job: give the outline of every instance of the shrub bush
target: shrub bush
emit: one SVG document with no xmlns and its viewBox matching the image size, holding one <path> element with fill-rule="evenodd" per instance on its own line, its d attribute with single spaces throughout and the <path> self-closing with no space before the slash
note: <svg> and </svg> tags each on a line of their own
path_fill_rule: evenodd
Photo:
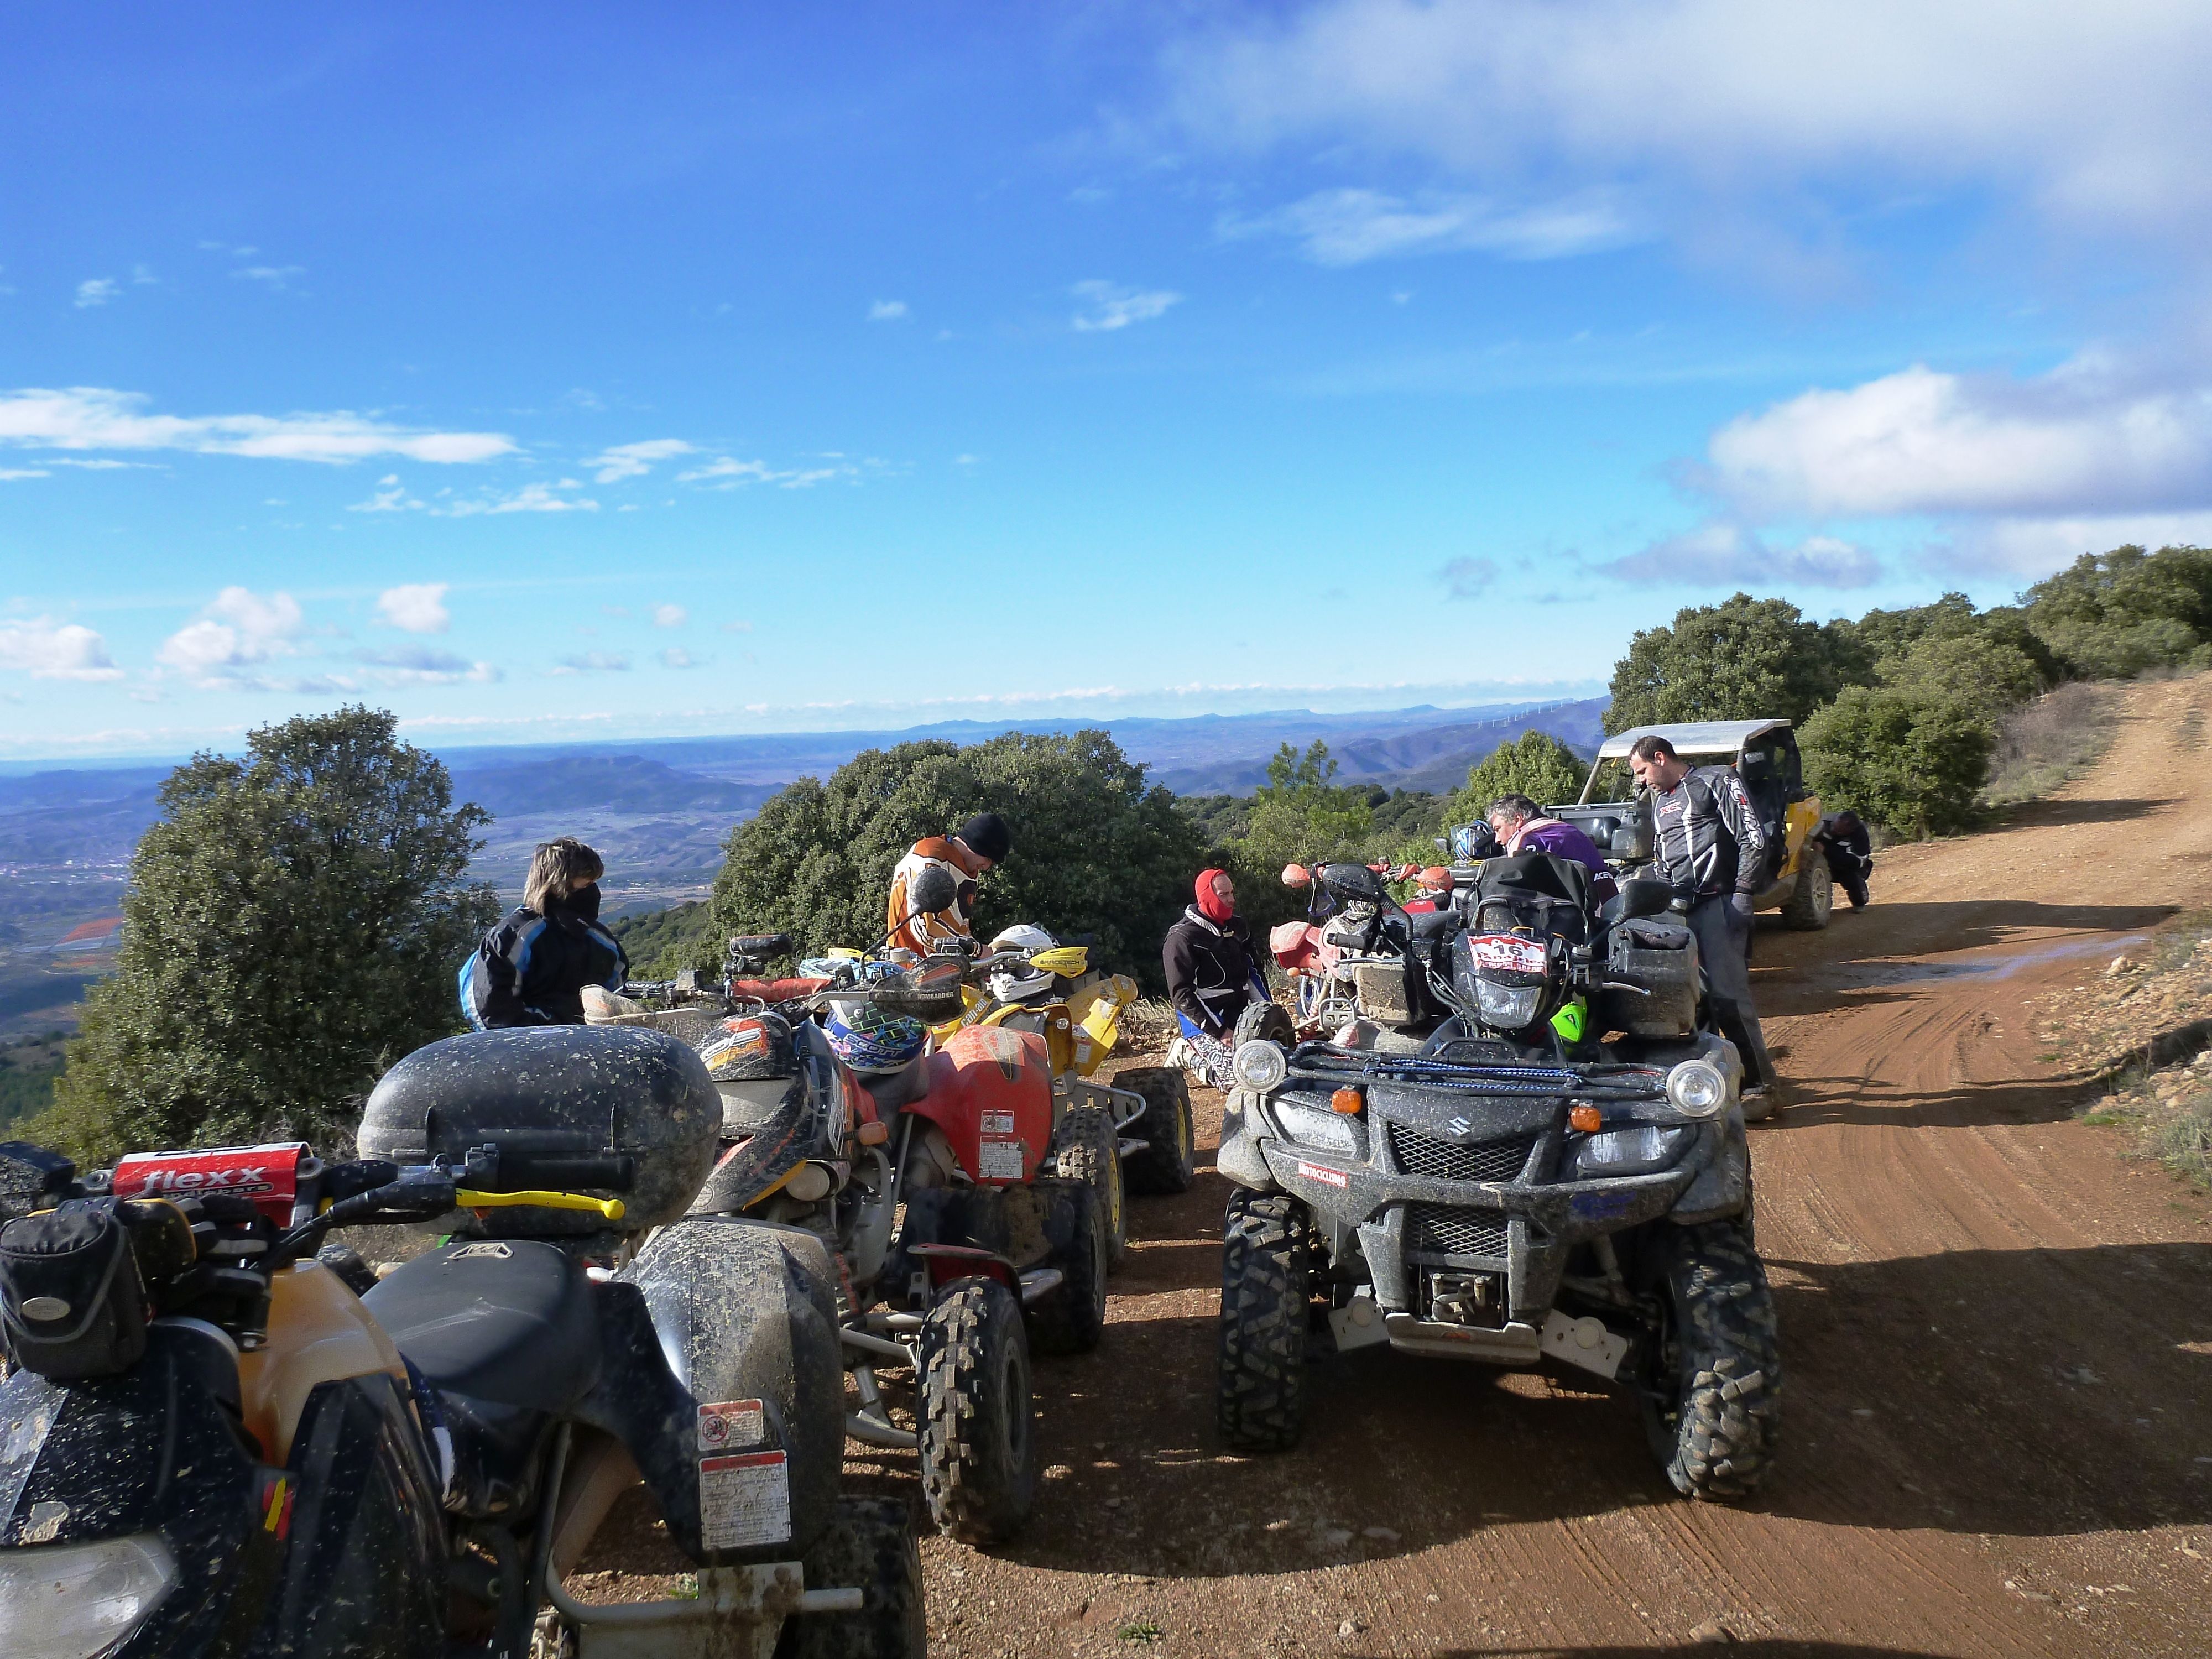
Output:
<svg viewBox="0 0 2212 1659">
<path fill-rule="evenodd" d="M 1829 807 L 1848 804 L 1867 819 L 1902 836 L 1918 837 L 1954 831 L 1968 824 L 1975 795 L 1985 775 L 1993 738 L 1990 726 L 1970 702 L 1917 685 L 1885 688 L 1850 687 L 1805 723 L 1800 735 L 1808 781 Z"/>
</svg>

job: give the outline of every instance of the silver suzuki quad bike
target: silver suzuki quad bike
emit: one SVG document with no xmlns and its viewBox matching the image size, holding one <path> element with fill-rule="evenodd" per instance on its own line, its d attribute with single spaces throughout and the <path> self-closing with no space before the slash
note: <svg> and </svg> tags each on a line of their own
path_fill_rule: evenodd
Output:
<svg viewBox="0 0 2212 1659">
<path fill-rule="evenodd" d="M 1217 1407 L 1223 1437 L 1239 1451 L 1285 1450 L 1300 1437 L 1310 1353 L 1379 1346 L 1519 1370 L 1564 1365 L 1616 1382 L 1639 1402 L 1653 1452 L 1678 1491 L 1699 1498 L 1741 1498 L 1755 1489 L 1774 1454 L 1781 1382 L 1773 1300 L 1753 1241 L 1753 1189 L 1735 1048 L 1704 1018 L 1695 943 L 1662 882 L 1632 878 L 1601 910 L 1591 908 L 1582 867 L 1541 854 L 1489 860 L 1448 938 L 1378 928 L 1402 940 L 1408 1004 L 1437 1015 L 1433 1029 L 1358 1050 L 1293 1037 L 1285 1010 L 1256 1006 L 1240 1025 L 1218 1166 L 1236 1186 L 1225 1213 Z M 1339 900 L 1389 906 L 1376 876 L 1360 865 L 1331 865 L 1317 873 Z"/>
</svg>

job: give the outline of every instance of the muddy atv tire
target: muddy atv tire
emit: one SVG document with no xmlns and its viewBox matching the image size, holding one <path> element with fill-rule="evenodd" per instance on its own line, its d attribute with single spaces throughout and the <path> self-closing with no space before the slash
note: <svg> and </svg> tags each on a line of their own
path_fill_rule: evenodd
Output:
<svg viewBox="0 0 2212 1659">
<path fill-rule="evenodd" d="M 1795 931 L 1816 931 L 1827 927 L 1832 910 L 1834 889 L 1832 874 L 1824 855 L 1815 848 L 1806 850 L 1804 863 L 1791 893 L 1780 909 L 1784 926 Z"/>
<path fill-rule="evenodd" d="M 1274 1042 L 1286 1049 L 1295 1046 L 1297 1040 L 1295 1024 L 1289 1010 L 1271 1000 L 1249 1004 L 1240 1015 L 1232 1032 L 1231 1049 L 1247 1041 L 1263 1040 Z"/>
<path fill-rule="evenodd" d="M 1239 1188 L 1231 1194 L 1224 1217 L 1222 1297 L 1218 1332 L 1217 1419 L 1223 1439 L 1231 1449 L 1250 1453 L 1286 1450 L 1297 1443 L 1302 1431 L 1310 1303 L 1308 1283 L 1310 1218 L 1303 1204 L 1285 1194 L 1262 1194 Z"/>
<path fill-rule="evenodd" d="M 1764 1269 L 1743 1229 L 1733 1221 L 1676 1228 L 1661 1223 L 1659 1275 L 1669 1316 L 1639 1390 L 1652 1451 L 1678 1492 L 1701 1499 L 1740 1499 L 1755 1491 L 1772 1459 L 1779 1423 L 1780 1369 L 1774 1305 Z"/>
<path fill-rule="evenodd" d="M 1127 1172 L 1118 1150 L 1119 1139 L 1110 1112 L 1100 1106 L 1070 1106 L 1054 1138 L 1054 1171 L 1060 1176 L 1085 1182 L 1097 1194 L 1108 1244 L 1107 1267 L 1118 1267 L 1126 1257 L 1127 1241 Z"/>
<path fill-rule="evenodd" d="M 1188 1191 L 1195 1174 L 1194 1131 L 1188 1076 L 1178 1067 L 1145 1067 L 1124 1070 L 1113 1079 L 1115 1086 L 1142 1096 L 1147 1109 L 1130 1127 L 1131 1135 L 1144 1139 L 1148 1145 L 1123 1161 L 1128 1190 L 1140 1195 L 1170 1195 Z"/>
<path fill-rule="evenodd" d="M 1068 1181 L 1052 1184 L 1059 1188 L 1058 1204 L 1066 1206 L 1065 1243 L 1056 1243 L 1042 1263 L 1062 1273 L 1062 1284 L 1029 1310 L 1029 1333 L 1031 1347 L 1036 1353 L 1057 1356 L 1090 1352 L 1098 1346 L 1104 1328 L 1107 1308 L 1107 1242 L 1103 1217 L 1094 1187 Z M 1048 1232 L 1057 1241 L 1062 1237 L 1062 1216 L 1055 1215 Z"/>
<path fill-rule="evenodd" d="M 785 1621 L 775 1650 L 775 1659 L 926 1659 L 927 1642 L 921 1569 L 918 1547 L 902 1502 L 896 1500 L 841 1498 L 832 1525 L 803 1555 L 806 1589 L 860 1588 L 864 1606 L 857 1612 L 794 1614 Z"/>
<path fill-rule="evenodd" d="M 1018 1532 L 1031 1510 L 1036 1479 L 1028 1346 L 1020 1305 L 1012 1293 L 997 1281 L 978 1278 L 961 1280 L 940 1295 L 922 1325 L 917 1395 L 921 1485 L 932 1521 L 945 1533 L 975 1546 L 1006 1540 Z"/>
</svg>

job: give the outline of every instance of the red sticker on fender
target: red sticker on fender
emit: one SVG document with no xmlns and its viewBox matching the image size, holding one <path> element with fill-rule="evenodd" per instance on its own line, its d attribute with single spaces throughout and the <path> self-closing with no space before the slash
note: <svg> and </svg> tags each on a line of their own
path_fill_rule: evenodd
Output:
<svg viewBox="0 0 2212 1659">
<path fill-rule="evenodd" d="M 1316 1181 L 1341 1189 L 1348 1189 L 1348 1176 L 1343 1171 L 1301 1161 L 1297 1166 L 1297 1173 L 1300 1176 Z"/>
</svg>

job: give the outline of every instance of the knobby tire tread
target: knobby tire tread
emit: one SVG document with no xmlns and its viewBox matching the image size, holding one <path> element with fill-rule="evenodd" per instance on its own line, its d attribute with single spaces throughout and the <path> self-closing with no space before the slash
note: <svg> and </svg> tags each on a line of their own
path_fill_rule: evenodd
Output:
<svg viewBox="0 0 2212 1659">
<path fill-rule="evenodd" d="M 1125 1070 L 1114 1078 L 1115 1085 L 1142 1096 L 1147 1103 L 1146 1113 L 1132 1126 L 1132 1133 L 1147 1141 L 1146 1148 L 1124 1160 L 1124 1181 L 1130 1194 L 1149 1196 L 1178 1194 L 1190 1189 L 1195 1175 L 1194 1134 L 1188 1079 L 1179 1067 L 1146 1067 Z"/>
<path fill-rule="evenodd" d="M 1005 1286 L 992 1279 L 964 1280 L 940 1295 L 923 1326 L 917 1402 L 923 1494 L 933 1520 L 943 1532 L 971 1545 L 1003 1541 L 1018 1531 L 1030 1511 L 1036 1479 L 1027 1346 L 1019 1304 Z M 1018 1399 L 1006 1398 L 1004 1347 L 1018 1344 Z"/>
<path fill-rule="evenodd" d="M 1219 1432 L 1231 1449 L 1248 1452 L 1285 1451 L 1296 1444 L 1302 1431 L 1310 1299 L 1307 1280 L 1311 1220 L 1301 1202 L 1285 1194 L 1261 1194 L 1238 1188 L 1231 1197 L 1224 1222 L 1223 1285 L 1219 1328 L 1217 1413 Z"/>
<path fill-rule="evenodd" d="M 1655 1443 L 1671 1483 L 1685 1495 L 1705 1499 L 1741 1498 L 1756 1490 L 1772 1461 L 1779 1425 L 1782 1378 L 1776 1310 L 1763 1266 L 1740 1225 L 1725 1221 L 1679 1229 L 1667 1243 L 1666 1280 L 1677 1327 L 1679 1412 L 1668 1444 L 1660 1443 L 1663 1430 L 1655 1425 Z"/>
</svg>

